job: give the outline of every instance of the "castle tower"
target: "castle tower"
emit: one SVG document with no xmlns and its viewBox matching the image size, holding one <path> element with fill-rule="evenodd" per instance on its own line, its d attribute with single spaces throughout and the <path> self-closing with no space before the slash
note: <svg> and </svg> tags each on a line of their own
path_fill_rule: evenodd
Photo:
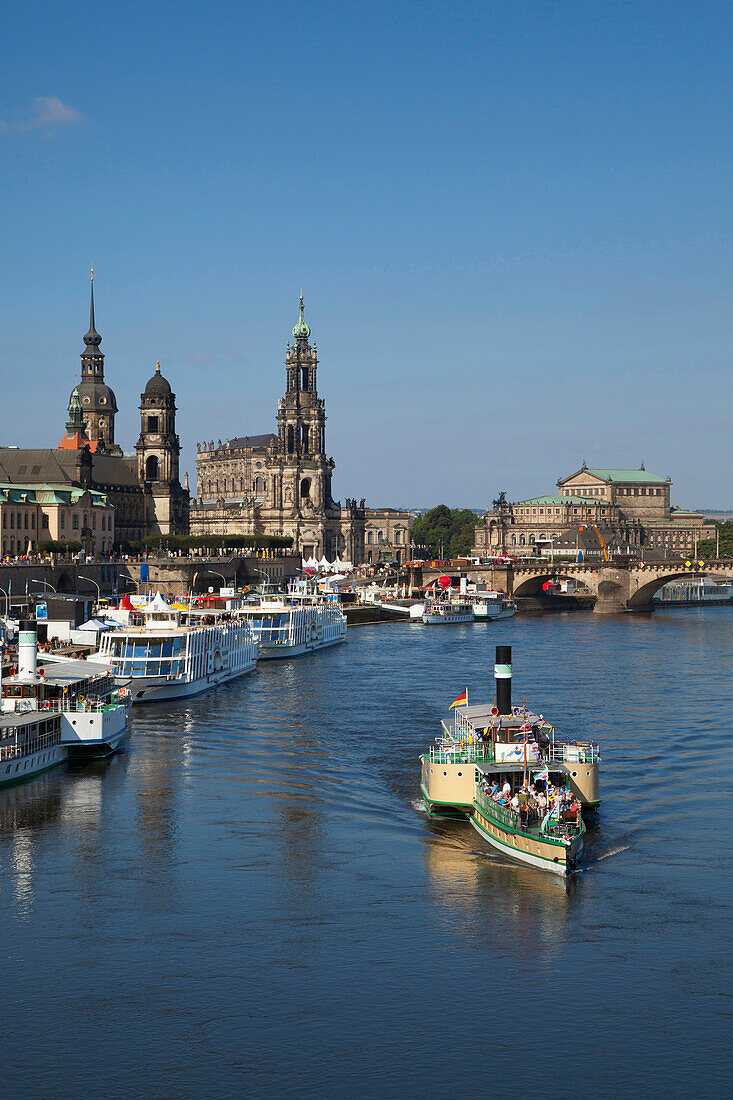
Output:
<svg viewBox="0 0 733 1100">
<path fill-rule="evenodd" d="M 104 354 L 100 351 L 101 337 L 95 327 L 95 317 L 92 268 L 91 276 L 90 329 L 84 337 L 85 348 L 81 354 L 82 368 L 81 382 L 77 388 L 82 410 L 86 435 L 89 441 L 97 443 L 99 448 L 116 455 L 122 455 L 122 449 L 114 443 L 114 419 L 118 409 L 114 392 L 104 381 Z"/>
<path fill-rule="evenodd" d="M 58 445 L 57 449 L 68 450 L 79 450 L 87 445 L 91 451 L 97 450 L 97 443 L 91 443 L 86 434 L 82 406 L 77 387 L 72 392 L 68 408 L 68 417 L 66 425 L 66 434 Z"/>
<path fill-rule="evenodd" d="M 141 431 L 136 447 L 138 459 L 138 477 L 149 499 L 149 520 L 152 529 L 163 534 L 188 532 L 188 492 L 181 487 L 179 477 L 180 441 L 175 429 L 175 396 L 168 381 L 162 374 L 159 361 L 141 396 Z"/>
</svg>

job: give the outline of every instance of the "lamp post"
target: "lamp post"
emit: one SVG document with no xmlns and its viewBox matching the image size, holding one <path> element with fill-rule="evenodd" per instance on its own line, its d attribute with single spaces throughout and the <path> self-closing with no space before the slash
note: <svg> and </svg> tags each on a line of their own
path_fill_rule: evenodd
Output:
<svg viewBox="0 0 733 1100">
<path fill-rule="evenodd" d="M 5 612 L 6 616 L 9 615 L 10 605 L 10 598 L 8 592 L 4 589 L 0 587 L 0 592 L 2 592 L 5 597 L 6 601 Z"/>
<path fill-rule="evenodd" d="M 99 584 L 92 578 L 80 575 L 77 574 L 77 580 L 84 580 L 92 584 L 96 587 L 98 596 L 98 605 L 101 600 L 101 590 Z"/>
<path fill-rule="evenodd" d="M 57 593 L 56 588 L 48 582 L 46 582 L 42 579 L 36 578 L 31 578 L 28 583 L 31 584 L 35 583 L 39 583 L 45 585 L 49 588 L 55 593 Z"/>
</svg>

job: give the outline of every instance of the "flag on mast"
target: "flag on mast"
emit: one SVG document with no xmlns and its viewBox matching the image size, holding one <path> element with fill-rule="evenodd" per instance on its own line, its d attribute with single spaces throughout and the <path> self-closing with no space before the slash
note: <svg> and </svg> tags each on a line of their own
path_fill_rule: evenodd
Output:
<svg viewBox="0 0 733 1100">
<path fill-rule="evenodd" d="M 457 698 L 454 701 L 450 706 L 449 709 L 452 709 L 458 706 L 463 706 L 468 704 L 468 689 L 466 688 L 464 692 Z"/>
</svg>

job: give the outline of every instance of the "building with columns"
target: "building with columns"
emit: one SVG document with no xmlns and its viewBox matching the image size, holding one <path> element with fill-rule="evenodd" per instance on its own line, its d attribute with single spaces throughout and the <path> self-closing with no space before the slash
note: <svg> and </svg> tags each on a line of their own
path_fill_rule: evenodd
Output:
<svg viewBox="0 0 733 1100">
<path fill-rule="evenodd" d="M 509 503 L 502 492 L 476 530 L 472 556 L 482 558 L 503 554 L 521 556 L 549 549 L 555 540 L 575 528 L 594 525 L 609 536 L 627 546 L 681 554 L 692 552 L 697 541 L 714 536 L 714 526 L 706 523 L 702 513 L 673 508 L 670 502 L 672 480 L 647 472 L 643 464 L 637 469 L 590 468 L 584 462 L 581 469 L 557 482 L 558 494 L 539 496 Z"/>
<path fill-rule="evenodd" d="M 294 546 L 305 557 L 337 557 L 357 563 L 364 560 L 365 503 L 348 498 L 343 506 L 332 497 L 333 458 L 327 456 L 325 434 L 325 400 L 319 396 L 317 385 L 317 348 L 304 317 L 304 305 L 301 293 L 298 320 L 292 331 L 294 343 L 287 345 L 285 361 L 285 395 L 278 400 L 276 431 L 197 444 L 197 498 L 192 502 L 190 516 L 191 534 L 266 534 L 292 537 Z"/>
</svg>

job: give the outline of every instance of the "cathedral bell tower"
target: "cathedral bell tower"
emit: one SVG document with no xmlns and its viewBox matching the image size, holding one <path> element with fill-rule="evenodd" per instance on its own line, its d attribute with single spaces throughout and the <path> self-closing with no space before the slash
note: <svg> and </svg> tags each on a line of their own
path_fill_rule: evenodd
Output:
<svg viewBox="0 0 733 1100">
<path fill-rule="evenodd" d="M 114 443 L 114 419 L 118 410 L 114 393 L 104 380 L 104 354 L 100 351 L 101 337 L 95 327 L 95 316 L 92 268 L 91 275 L 90 326 L 84 338 L 85 349 L 81 354 L 82 371 L 80 384 L 76 387 L 81 405 L 86 433 L 88 440 L 99 444 L 99 449 L 115 455 L 122 455 L 122 449 Z"/>
<path fill-rule="evenodd" d="M 153 528 L 163 534 L 188 532 L 188 492 L 181 487 L 179 477 L 180 440 L 175 430 L 175 396 L 168 381 L 162 374 L 159 361 L 141 396 L 141 431 L 136 447 L 138 459 L 138 478 L 148 497 L 149 520 Z"/>
<path fill-rule="evenodd" d="M 286 394 L 279 404 L 278 417 L 279 454 L 289 457 L 312 457 L 325 455 L 325 404 L 317 395 L 317 358 L 315 341 L 312 348 L 309 343 L 311 331 L 304 319 L 304 303 L 301 291 L 299 307 L 299 319 L 292 331 L 295 342 L 293 347 L 288 344 L 286 356 Z"/>
</svg>

